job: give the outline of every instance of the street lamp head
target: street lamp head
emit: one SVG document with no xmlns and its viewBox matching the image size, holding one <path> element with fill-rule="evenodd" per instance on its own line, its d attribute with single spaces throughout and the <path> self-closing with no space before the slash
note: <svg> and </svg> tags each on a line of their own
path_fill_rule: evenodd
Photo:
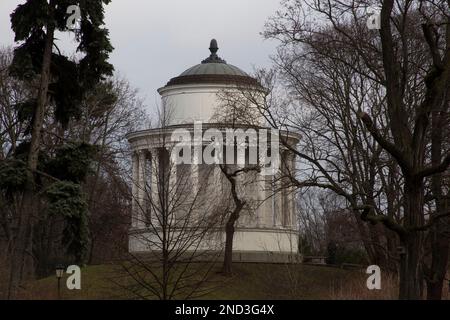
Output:
<svg viewBox="0 0 450 320">
<path fill-rule="evenodd" d="M 58 278 L 62 278 L 63 275 L 65 270 L 64 266 L 60 265 L 59 265 L 57 266 L 56 267 L 56 277 Z"/>
</svg>

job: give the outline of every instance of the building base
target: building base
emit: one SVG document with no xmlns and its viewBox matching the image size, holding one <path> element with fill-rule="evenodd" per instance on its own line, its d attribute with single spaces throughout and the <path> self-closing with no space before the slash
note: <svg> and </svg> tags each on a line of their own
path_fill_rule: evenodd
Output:
<svg viewBox="0 0 450 320">
<path fill-rule="evenodd" d="M 295 230 L 287 229 L 261 228 L 237 228 L 234 236 L 233 247 L 233 262 L 292 263 L 301 263 L 301 258 L 298 253 L 298 235 Z M 151 233 L 144 229 L 139 230 L 131 230 L 129 241 L 129 252 L 136 254 L 147 254 L 159 252 L 158 246 L 153 245 L 158 242 L 156 235 Z M 206 252 L 197 260 L 205 260 L 208 255 L 212 259 L 217 259 L 224 247 L 225 237 L 225 233 L 221 231 L 202 241 L 202 245 L 198 247 L 197 251 Z M 186 253 L 193 251 L 189 248 Z"/>
</svg>

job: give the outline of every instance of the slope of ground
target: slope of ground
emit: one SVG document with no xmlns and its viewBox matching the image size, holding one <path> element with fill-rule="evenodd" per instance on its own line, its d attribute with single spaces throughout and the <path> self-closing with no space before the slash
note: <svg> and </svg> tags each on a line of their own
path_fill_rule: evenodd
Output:
<svg viewBox="0 0 450 320">
<path fill-rule="evenodd" d="M 356 287 L 365 289 L 366 275 L 360 271 L 351 271 L 322 266 L 269 264 L 235 263 L 234 268 L 234 273 L 232 277 L 225 277 L 219 274 L 213 273 L 214 282 L 220 284 L 214 291 L 203 297 L 205 299 L 323 299 L 348 298 L 342 294 L 345 287 L 349 283 L 357 284 Z M 120 265 L 106 265 L 89 266 L 82 269 L 82 289 L 69 291 L 65 286 L 66 278 L 61 280 L 61 293 L 62 299 L 132 299 L 133 295 L 126 289 L 116 283 L 130 283 L 130 278 L 124 274 Z M 57 277 L 49 277 L 31 283 L 22 297 L 26 299 L 57 299 Z M 364 296 L 363 298 L 377 298 L 377 296 Z"/>
</svg>

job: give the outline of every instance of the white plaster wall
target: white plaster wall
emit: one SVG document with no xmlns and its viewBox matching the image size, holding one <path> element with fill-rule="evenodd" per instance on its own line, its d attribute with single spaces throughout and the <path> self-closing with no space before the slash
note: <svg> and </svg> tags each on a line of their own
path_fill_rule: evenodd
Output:
<svg viewBox="0 0 450 320">
<path fill-rule="evenodd" d="M 298 246 L 298 234 L 293 230 L 261 229 L 244 229 L 240 228 L 236 230 L 234 237 L 233 250 L 238 251 L 267 252 L 292 253 L 296 253 Z M 150 246 L 152 240 L 156 242 L 156 235 L 153 235 L 144 231 L 130 235 L 129 248 L 130 252 L 142 252 L 154 250 Z M 202 240 L 202 246 L 199 247 L 199 250 L 219 250 L 223 247 L 223 243 L 225 239 L 225 234 L 223 232 L 216 238 L 212 237 L 209 239 Z"/>
<path fill-rule="evenodd" d="M 208 84 L 190 84 L 188 85 L 177 85 L 160 88 L 158 91 L 161 96 L 163 106 L 168 117 L 168 125 L 188 124 L 196 121 L 200 121 L 205 123 L 212 122 L 217 122 L 213 118 L 216 114 L 217 109 L 223 107 L 223 103 L 217 94 L 224 90 L 233 90 L 236 88 L 230 85 Z M 255 113 L 254 120 L 259 122 L 258 124 L 263 125 L 263 118 Z"/>
<path fill-rule="evenodd" d="M 260 251 L 264 252 L 268 251 L 273 252 L 277 252 L 290 253 L 297 252 L 298 244 L 297 233 L 290 230 L 252 229 L 238 229 L 234 238 L 233 250 L 240 251 Z"/>
</svg>

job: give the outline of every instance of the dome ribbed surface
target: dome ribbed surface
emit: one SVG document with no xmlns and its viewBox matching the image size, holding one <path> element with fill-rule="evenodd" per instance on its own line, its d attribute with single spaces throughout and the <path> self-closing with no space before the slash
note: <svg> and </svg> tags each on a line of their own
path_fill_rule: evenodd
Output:
<svg viewBox="0 0 450 320">
<path fill-rule="evenodd" d="M 204 64 L 199 64 L 192 67 L 183 72 L 180 76 L 201 75 L 226 75 L 245 76 L 249 75 L 243 71 L 239 68 L 235 66 L 229 64 L 221 63 L 202 63 Z"/>
</svg>

